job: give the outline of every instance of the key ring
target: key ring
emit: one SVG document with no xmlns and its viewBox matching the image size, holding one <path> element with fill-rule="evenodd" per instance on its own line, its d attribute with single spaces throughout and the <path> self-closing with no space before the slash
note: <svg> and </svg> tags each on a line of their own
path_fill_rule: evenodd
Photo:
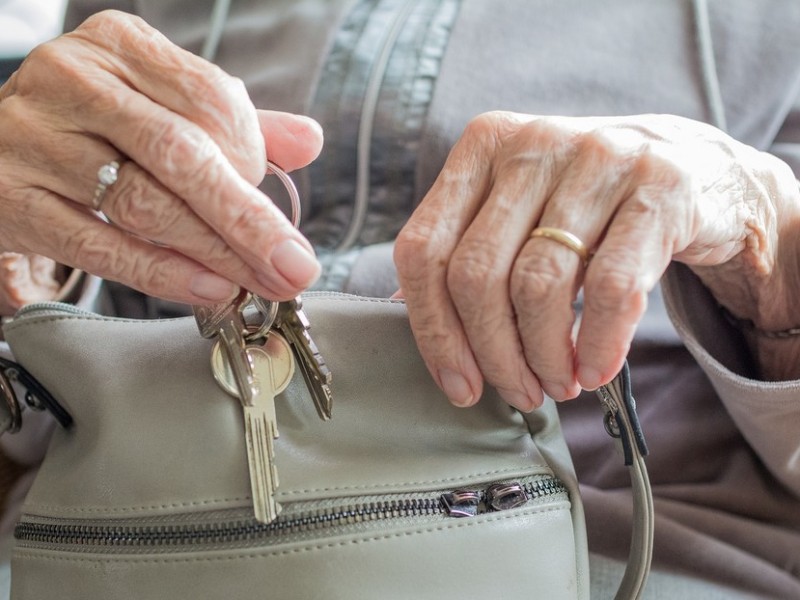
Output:
<svg viewBox="0 0 800 600">
<path fill-rule="evenodd" d="M 252 293 L 249 301 L 264 319 L 257 329 L 248 333 L 245 337 L 246 342 L 251 343 L 258 340 L 266 339 L 276 319 L 279 302 L 268 301 Z M 298 228 L 301 220 L 301 205 L 298 191 L 292 179 L 286 172 L 273 162 L 267 160 L 267 172 L 275 174 L 283 184 L 290 198 L 292 214 L 291 220 L 293 227 Z"/>
<path fill-rule="evenodd" d="M 291 177 L 282 169 L 278 165 L 268 160 L 266 165 L 268 166 L 267 173 L 271 172 L 277 176 L 283 184 L 289 195 L 292 211 L 291 221 L 294 227 L 298 229 L 301 219 L 301 205 L 297 189 Z"/>
</svg>

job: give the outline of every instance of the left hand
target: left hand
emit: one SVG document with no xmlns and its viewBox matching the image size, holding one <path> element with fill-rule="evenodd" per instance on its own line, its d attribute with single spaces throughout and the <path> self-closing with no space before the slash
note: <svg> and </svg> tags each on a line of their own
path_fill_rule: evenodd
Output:
<svg viewBox="0 0 800 600">
<path fill-rule="evenodd" d="M 139 17 L 116 11 L 97 12 L 74 31 L 35 48 L 0 90 L 0 250 L 31 254 L 36 253 L 109 280 L 118 281 L 153 296 L 190 304 L 208 304 L 232 299 L 240 286 L 272 300 L 292 298 L 316 280 L 320 267 L 309 242 L 257 186 L 266 173 L 267 158 L 287 171 L 306 165 L 316 157 L 322 146 L 322 130 L 316 122 L 300 115 L 255 109 L 242 81 L 172 43 Z M 117 163 L 118 179 L 105 190 L 99 187 L 98 168 Z M 101 209 L 109 222 L 100 219 L 91 209 Z"/>
<path fill-rule="evenodd" d="M 677 117 L 652 115 L 606 118 L 537 117 L 496 111 L 474 118 L 454 147 L 437 181 L 398 237 L 394 255 L 418 346 L 435 380 L 456 405 L 469 406 L 480 398 L 484 377 L 512 406 L 528 411 L 542 403 L 542 391 L 559 401 L 610 381 L 621 367 L 651 291 L 673 258 L 691 265 L 721 302 L 739 316 L 778 322 L 791 318 L 790 299 L 775 294 L 776 312 L 764 313 L 770 292 L 778 289 L 775 262 L 780 227 L 788 213 L 797 216 L 798 194 L 795 176 L 782 161 L 736 141 L 711 126 Z M 556 227 L 575 234 L 594 254 L 586 267 L 571 249 L 550 239 L 529 237 L 536 227 Z M 573 302 L 582 286 L 585 307 L 575 336 Z"/>
</svg>

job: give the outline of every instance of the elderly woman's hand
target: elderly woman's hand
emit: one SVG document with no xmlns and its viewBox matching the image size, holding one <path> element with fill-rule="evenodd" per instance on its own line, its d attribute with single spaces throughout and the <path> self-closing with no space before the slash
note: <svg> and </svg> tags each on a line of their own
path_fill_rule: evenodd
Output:
<svg viewBox="0 0 800 600">
<path fill-rule="evenodd" d="M 646 307 L 646 298 L 673 258 L 691 265 L 718 299 L 736 315 L 754 320 L 760 328 L 777 329 L 797 325 L 798 309 L 786 293 L 786 263 L 776 262 L 777 250 L 798 258 L 796 237 L 779 236 L 784 224 L 798 224 L 798 188 L 793 173 L 783 162 L 735 141 L 715 128 L 682 118 L 652 115 L 622 118 L 554 118 L 490 112 L 475 119 L 457 143 L 437 181 L 398 238 L 395 258 L 414 333 L 431 373 L 455 405 L 468 405 L 478 400 L 484 378 L 498 389 L 510 404 L 527 411 L 540 404 L 543 390 L 558 401 L 576 396 L 581 387 L 591 389 L 609 381 L 622 366 L 636 326 Z M 592 253 L 587 264 L 562 241 L 531 235 L 543 226 L 573 233 Z M 577 327 L 572 303 L 581 287 L 584 291 L 584 311 Z"/>
<path fill-rule="evenodd" d="M 190 303 L 207 303 L 232 297 L 239 285 L 272 299 L 290 298 L 313 282 L 320 269 L 311 247 L 267 197 L 255 187 L 265 175 L 267 157 L 287 171 L 311 162 L 320 151 L 323 138 L 318 124 L 302 116 L 255 110 L 241 82 L 177 47 L 138 18 L 118 12 L 103 12 L 89 19 L 79 29 L 35 49 L 0 92 L 0 251 L 36 253 L 167 299 Z M 107 188 L 100 207 L 109 220 L 108 224 L 91 211 L 100 167 L 113 161 L 120 163 L 118 180 Z"/>
</svg>

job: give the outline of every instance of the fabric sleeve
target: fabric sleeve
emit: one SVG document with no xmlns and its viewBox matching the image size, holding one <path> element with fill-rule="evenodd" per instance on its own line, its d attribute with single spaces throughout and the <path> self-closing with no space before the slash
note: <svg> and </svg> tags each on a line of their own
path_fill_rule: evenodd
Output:
<svg viewBox="0 0 800 600">
<path fill-rule="evenodd" d="M 769 471 L 800 499 L 800 381 L 765 382 L 757 379 L 742 335 L 725 320 L 712 296 L 688 267 L 676 263 L 670 267 L 662 280 L 662 287 L 668 312 L 683 342 L 705 372 L 727 410 L 747 441 L 759 456 Z"/>
<path fill-rule="evenodd" d="M 725 319 L 712 296 L 688 267 L 673 262 L 662 280 L 662 288 L 667 309 L 678 333 L 710 380 L 739 429 L 770 471 L 796 495 L 800 498 L 800 381 L 767 382 L 759 380 L 743 336 Z M 793 170 L 796 177 L 800 176 L 800 81 L 796 81 L 793 94 L 787 96 L 784 119 L 772 142 L 765 150 L 787 163 Z"/>
</svg>

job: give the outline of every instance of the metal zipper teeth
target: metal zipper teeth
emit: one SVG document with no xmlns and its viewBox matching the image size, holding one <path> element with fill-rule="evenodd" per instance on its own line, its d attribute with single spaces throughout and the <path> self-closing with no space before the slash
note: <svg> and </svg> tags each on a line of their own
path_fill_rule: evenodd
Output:
<svg viewBox="0 0 800 600">
<path fill-rule="evenodd" d="M 332 508 L 285 517 L 279 517 L 271 524 L 262 524 L 248 518 L 223 522 L 176 524 L 148 524 L 104 525 L 93 523 L 38 522 L 22 521 L 15 528 L 14 536 L 18 542 L 40 545 L 77 546 L 87 549 L 95 547 L 113 547 L 117 548 L 195 546 L 214 544 L 235 544 L 276 539 L 295 534 L 301 534 L 361 523 L 419 517 L 447 517 L 448 513 L 439 493 L 434 496 L 397 499 L 359 503 L 344 507 Z M 558 479 L 551 477 L 540 478 L 520 484 L 528 495 L 526 506 L 535 501 L 561 494 L 566 495 L 568 490 Z"/>
</svg>

